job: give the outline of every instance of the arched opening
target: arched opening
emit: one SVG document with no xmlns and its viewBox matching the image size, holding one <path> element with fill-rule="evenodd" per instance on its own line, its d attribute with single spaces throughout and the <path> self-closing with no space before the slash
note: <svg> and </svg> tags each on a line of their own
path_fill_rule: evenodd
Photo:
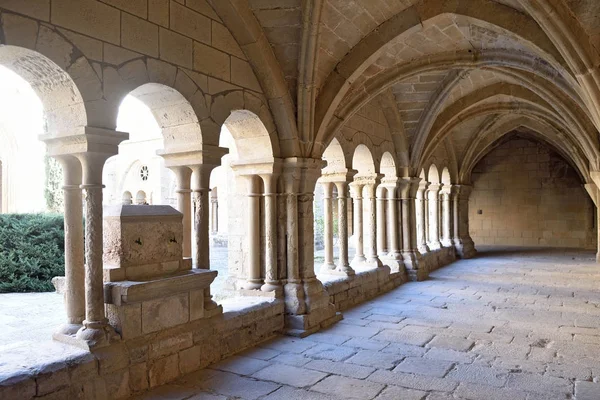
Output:
<svg viewBox="0 0 600 400">
<path fill-rule="evenodd" d="M 441 187 L 441 179 L 439 171 L 435 164 L 432 164 L 428 170 L 427 179 L 429 183 L 427 190 L 427 233 L 428 231 L 427 243 L 430 250 L 435 250 L 441 248 L 440 235 L 440 206 L 439 195 Z"/>
<path fill-rule="evenodd" d="M 352 161 L 352 168 L 357 171 L 351 186 L 351 193 L 354 205 L 353 210 L 354 225 L 352 240 L 355 250 L 355 254 L 352 260 L 351 264 L 354 269 L 365 266 L 367 262 L 367 255 L 372 256 L 373 249 L 369 248 L 365 251 L 364 243 L 371 243 L 373 234 L 375 230 L 371 220 L 364 217 L 372 212 L 371 208 L 374 203 L 374 188 L 376 184 L 377 175 L 376 175 L 374 159 L 368 147 L 363 144 L 359 144 L 355 149 Z"/>
<path fill-rule="evenodd" d="M 122 193 L 127 192 L 139 194 L 141 192 L 145 193 L 144 202 L 148 204 L 170 205 L 176 208 L 177 202 L 175 188 L 175 174 L 165 166 L 164 158 L 156 153 L 165 150 L 168 146 L 177 148 L 187 136 L 177 137 L 176 133 L 193 125 L 194 118 L 185 113 L 187 104 L 185 98 L 175 90 L 163 85 L 155 84 L 145 84 L 134 90 L 124 98 L 120 106 L 117 121 L 117 131 L 129 132 L 129 140 L 122 142 L 119 146 L 119 154 L 107 160 L 103 173 L 103 181 L 106 187 L 104 191 L 104 204 L 114 205 L 122 202 Z M 137 194 L 134 203 L 139 204 L 138 198 Z M 185 114 L 188 118 L 184 118 L 180 115 Z"/>
<path fill-rule="evenodd" d="M 559 152 L 547 143 L 540 140 L 526 129 L 518 129 L 499 139 L 490 152 L 481 159 L 473 169 L 471 176 L 473 190 L 470 198 L 469 215 L 469 229 L 474 241 L 484 245 L 595 248 L 596 243 L 595 220 L 592 201 L 586 193 L 579 173 Z"/>
<path fill-rule="evenodd" d="M 277 269 L 277 261 L 271 259 L 273 249 L 267 247 L 272 245 L 277 246 L 277 240 L 267 240 L 270 229 L 266 211 L 267 201 L 277 201 L 274 197 L 276 184 L 279 171 L 275 161 L 273 147 L 269 133 L 260 118 L 249 110 L 236 110 L 231 112 L 221 128 L 219 139 L 219 147 L 230 150 L 221 159 L 221 165 L 213 169 L 210 176 L 212 225 L 218 227 L 211 236 L 211 268 L 220 271 L 212 286 L 213 293 L 216 299 L 221 299 L 235 295 L 241 290 L 250 289 L 260 289 L 263 284 L 274 279 L 270 270 Z"/>
<path fill-rule="evenodd" d="M 71 186 L 77 191 L 81 183 L 76 177 L 81 175 L 79 163 L 74 157 L 65 155 L 66 149 L 56 149 L 54 144 L 66 137 L 82 134 L 88 120 L 80 92 L 71 77 L 50 59 L 32 50 L 13 46 L 0 46 L 0 158 L 1 162 L 0 185 L 0 238 L 0 289 L 0 308 L 0 320 L 12 321 L 9 334 L 1 337 L 2 343 L 10 347 L 14 341 L 27 347 L 28 353 L 36 345 L 51 338 L 54 330 L 66 320 L 83 320 L 84 308 L 83 291 L 83 257 L 70 257 L 65 265 L 65 242 L 81 240 L 83 228 L 81 200 L 69 202 L 70 208 L 65 208 L 64 183 L 61 165 L 46 153 L 69 157 L 73 170 Z M 40 294 L 14 293 L 10 292 L 54 292 L 53 278 L 65 275 L 65 267 L 80 272 L 81 279 L 73 289 L 73 296 L 66 311 L 63 297 L 54 293 Z M 64 230 L 65 210 L 70 215 L 80 216 L 71 220 L 70 230 Z M 37 314 L 35 318 L 22 312 L 23 306 Z"/>
<path fill-rule="evenodd" d="M 123 194 L 122 199 L 122 204 L 125 205 L 129 205 L 133 204 L 133 200 L 131 192 L 127 191 L 126 190 Z"/>
<path fill-rule="evenodd" d="M 352 214 L 352 210 L 347 200 L 349 198 L 348 173 L 345 153 L 340 143 L 335 137 L 324 151 L 323 159 L 327 164 L 322 170 L 320 178 L 315 188 L 313 205 L 314 225 L 314 234 L 315 270 L 322 281 L 328 278 L 322 275 L 335 273 L 348 264 L 348 257 L 353 255 L 354 250 L 349 251 L 347 243 L 348 230 L 352 230 L 350 223 Z M 340 221 L 344 222 L 344 230 L 340 237 Z"/>
</svg>

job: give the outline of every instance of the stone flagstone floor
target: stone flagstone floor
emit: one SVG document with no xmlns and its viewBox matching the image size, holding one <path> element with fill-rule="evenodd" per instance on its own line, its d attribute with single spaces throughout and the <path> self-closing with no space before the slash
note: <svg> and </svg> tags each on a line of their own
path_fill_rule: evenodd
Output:
<svg viewBox="0 0 600 400">
<path fill-rule="evenodd" d="M 345 319 L 331 328 L 303 339 L 281 336 L 171 384 L 153 390 L 135 399 L 201 400 L 254 399 L 315 400 L 319 399 L 436 400 L 464 399 L 487 400 L 526 400 L 559 399 L 600 400 L 600 266 L 595 265 L 593 252 L 523 249 L 491 249 L 484 249 L 476 259 L 459 261 L 433 273 L 429 281 L 406 284 L 384 295 L 345 312 Z"/>
</svg>

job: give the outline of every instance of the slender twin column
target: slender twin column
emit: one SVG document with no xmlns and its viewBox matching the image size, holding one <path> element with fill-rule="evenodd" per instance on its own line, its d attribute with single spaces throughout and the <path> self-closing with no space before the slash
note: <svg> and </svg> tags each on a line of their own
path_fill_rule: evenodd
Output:
<svg viewBox="0 0 600 400">
<path fill-rule="evenodd" d="M 211 164 L 198 164 L 192 166 L 194 181 L 192 187 L 192 192 L 195 209 L 194 217 L 195 234 L 195 264 L 197 269 L 210 269 L 210 256 L 209 223 L 210 214 L 209 203 L 209 185 L 210 175 L 212 171 L 216 166 Z M 210 287 L 204 290 L 204 300 L 205 316 L 208 311 L 208 317 L 222 312 L 222 307 L 218 305 L 212 299 Z"/>
<path fill-rule="evenodd" d="M 105 315 L 103 281 L 103 193 L 102 174 L 103 166 L 110 154 L 88 152 L 77 155 L 82 166 L 83 177 L 81 186 L 85 200 L 85 292 L 86 316 L 82 327 L 77 333 L 77 338 L 86 341 L 90 347 L 99 347 L 107 345 L 117 336 L 113 328 L 108 324 L 108 320 Z"/>
<path fill-rule="evenodd" d="M 404 178 L 400 180 L 400 191 L 402 218 L 402 253 L 404 264 L 412 280 L 421 280 L 426 278 L 427 272 L 422 269 L 419 265 L 420 259 L 420 254 L 417 247 L 417 229 L 416 206 L 417 201 L 416 197 L 419 189 L 419 178 Z"/>
<path fill-rule="evenodd" d="M 273 174 L 262 174 L 261 177 L 263 181 L 264 189 L 264 208 L 265 214 L 264 218 L 265 234 L 265 241 L 264 245 L 265 257 L 265 282 L 261 289 L 262 291 L 267 292 L 275 291 L 281 288 L 281 284 L 278 278 L 277 247 L 277 231 L 276 227 L 277 221 L 277 196 L 275 186 L 277 177 Z"/>
<path fill-rule="evenodd" d="M 349 264 L 348 247 L 348 200 L 347 195 L 348 189 L 348 185 L 346 181 L 335 182 L 338 195 L 338 223 L 339 259 L 336 271 L 342 274 L 349 275 L 354 275 L 354 271 Z"/>
<path fill-rule="evenodd" d="M 248 290 L 253 290 L 260 289 L 262 285 L 260 258 L 260 198 L 258 177 L 255 174 L 246 176 L 248 183 L 248 256 L 249 263 L 247 279 L 244 288 Z"/>
<path fill-rule="evenodd" d="M 368 247 L 368 257 L 367 262 L 373 266 L 379 267 L 383 267 L 383 264 L 378 256 L 378 250 L 377 241 L 379 228 L 377 222 L 377 213 L 376 192 L 378 185 L 377 183 L 371 183 L 366 185 L 366 190 L 368 195 L 369 207 L 369 225 L 370 231 Z"/>
<path fill-rule="evenodd" d="M 399 272 L 404 266 L 400 249 L 399 230 L 401 225 L 399 221 L 397 187 L 394 183 L 394 185 L 387 186 L 387 209 L 388 247 L 389 251 L 388 258 L 388 262 L 393 272 Z"/>
<path fill-rule="evenodd" d="M 417 244 L 419 252 L 423 254 L 430 250 L 427 244 L 427 237 L 426 235 L 427 231 L 426 227 L 427 221 L 426 215 L 428 211 L 426 207 L 426 191 L 429 184 L 427 181 L 422 180 L 419 184 L 416 196 L 417 239 Z"/>
<path fill-rule="evenodd" d="M 182 245 L 183 249 L 183 257 L 192 257 L 192 206 L 190 182 L 192 171 L 188 166 L 178 166 L 169 168 L 175 173 L 177 182 L 177 210 L 183 214 L 183 241 Z"/>
<path fill-rule="evenodd" d="M 85 315 L 85 293 L 84 244 L 82 198 L 82 192 L 80 186 L 82 182 L 82 176 L 81 165 L 78 159 L 72 156 L 57 157 L 62 166 L 64 183 L 63 189 L 64 195 L 64 234 L 65 256 L 65 303 L 67 315 L 67 322 L 60 327 L 57 333 L 67 335 L 74 335 L 81 328 Z"/>
<path fill-rule="evenodd" d="M 439 238 L 439 198 L 440 184 L 431 184 L 428 189 L 429 222 L 429 245 L 430 249 L 435 250 L 440 248 L 441 244 Z"/>
<path fill-rule="evenodd" d="M 364 254 L 363 210 L 362 193 L 364 184 L 354 183 L 351 186 L 353 192 L 354 230 L 354 235 L 356 250 L 355 256 L 352 261 L 352 266 L 355 267 L 365 262 L 366 258 Z"/>
<path fill-rule="evenodd" d="M 380 257 L 387 256 L 388 249 L 387 248 L 387 241 L 386 232 L 387 228 L 386 223 L 386 191 L 385 186 L 379 185 L 376 192 L 377 200 L 377 207 L 376 211 L 377 215 L 376 217 L 377 221 L 377 251 Z"/>
<path fill-rule="evenodd" d="M 323 198 L 324 226 L 324 238 L 325 256 L 324 263 L 321 268 L 321 273 L 329 273 L 337 268 L 336 267 L 334 262 L 333 239 L 333 212 L 332 208 L 333 184 L 332 182 L 321 182 L 324 194 Z"/>
<path fill-rule="evenodd" d="M 444 185 L 440 193 L 442 201 L 442 245 L 445 247 L 449 247 L 453 245 L 452 236 L 452 226 L 451 228 L 452 220 L 451 215 L 452 211 L 451 206 L 451 185 Z"/>
</svg>

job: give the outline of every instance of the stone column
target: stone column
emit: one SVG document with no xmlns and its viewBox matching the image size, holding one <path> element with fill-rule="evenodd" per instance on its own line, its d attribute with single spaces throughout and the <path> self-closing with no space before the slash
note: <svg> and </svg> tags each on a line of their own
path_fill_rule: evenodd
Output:
<svg viewBox="0 0 600 400">
<path fill-rule="evenodd" d="M 392 272 L 397 272 L 402 271 L 404 267 L 403 258 L 400 250 L 399 237 L 399 228 L 400 230 L 398 215 L 398 204 L 397 189 L 396 185 L 391 186 L 387 186 L 387 204 L 388 208 L 387 212 L 388 244 L 389 252 L 387 261 L 390 266 Z"/>
<path fill-rule="evenodd" d="M 457 222 L 456 226 L 457 236 L 454 241 L 457 252 L 460 258 L 472 258 L 476 253 L 473 241 L 469 233 L 469 197 L 473 187 L 469 185 L 456 185 L 457 189 L 457 194 L 455 198 L 456 205 L 455 207 Z"/>
<path fill-rule="evenodd" d="M 218 233 L 218 197 L 217 188 L 213 189 L 215 190 L 211 190 L 210 200 L 211 206 L 211 233 L 214 235 Z"/>
<path fill-rule="evenodd" d="M 64 198 L 64 238 L 65 260 L 65 306 L 68 320 L 59 329 L 56 333 L 66 335 L 75 335 L 80 328 L 85 317 L 85 283 L 83 218 L 81 185 L 82 181 L 82 173 L 80 161 L 75 156 L 62 156 L 57 158 L 62 166 L 64 184 L 63 188 Z"/>
<path fill-rule="evenodd" d="M 379 185 L 376 192 L 377 200 L 377 207 L 376 211 L 377 217 L 377 250 L 380 257 L 387 256 L 388 251 L 387 246 L 386 229 L 387 231 L 386 222 L 386 200 L 385 196 L 386 192 L 385 186 Z"/>
<path fill-rule="evenodd" d="M 450 203 L 451 193 L 451 185 L 444 185 L 441 190 L 440 194 L 442 201 L 442 240 L 441 242 L 444 247 L 449 247 L 453 245 L 452 239 L 451 228 L 451 207 Z"/>
<path fill-rule="evenodd" d="M 440 248 L 441 244 L 439 238 L 439 198 L 440 184 L 431 184 L 428 189 L 428 196 L 429 218 L 429 242 L 428 244 L 431 250 L 435 250 Z"/>
<path fill-rule="evenodd" d="M 184 257 L 192 257 L 192 208 L 190 182 L 192 171 L 188 166 L 177 166 L 169 168 L 175 173 L 177 182 L 177 210 L 183 214 L 183 242 L 182 244 Z"/>
<path fill-rule="evenodd" d="M 102 171 L 104 163 L 112 154 L 87 152 L 78 155 L 83 170 L 82 186 L 85 204 L 85 288 L 86 316 L 82 327 L 77 333 L 76 337 L 86 342 L 90 348 L 107 346 L 111 342 L 119 337 L 108 323 L 108 320 L 105 315 L 104 298 L 103 273 L 103 197 Z"/>
<path fill-rule="evenodd" d="M 371 234 L 369 236 L 369 242 L 367 247 L 368 255 L 367 262 L 374 267 L 383 267 L 383 264 L 378 256 L 377 237 L 378 239 L 377 213 L 376 194 L 377 187 L 379 186 L 377 181 L 374 183 L 370 183 L 366 185 L 369 204 L 369 226 L 371 230 Z"/>
<path fill-rule="evenodd" d="M 348 185 L 346 181 L 335 182 L 338 194 L 338 230 L 339 252 L 339 258 L 336 271 L 341 274 L 346 275 L 354 275 L 354 271 L 349 264 L 348 253 L 348 204 L 347 193 Z"/>
<path fill-rule="evenodd" d="M 265 241 L 264 245 L 265 259 L 265 283 L 260 289 L 265 292 L 271 292 L 281 289 L 281 284 L 278 277 L 277 232 L 277 204 L 276 181 L 277 177 L 273 174 L 261 174 L 264 186 L 264 217 Z"/>
<path fill-rule="evenodd" d="M 363 184 L 355 183 L 350 185 L 353 192 L 354 229 L 354 235 L 356 250 L 356 252 L 351 264 L 355 268 L 366 261 L 366 257 L 364 255 L 363 209 L 362 196 Z"/>
<path fill-rule="evenodd" d="M 197 164 L 191 166 L 194 180 L 192 187 L 192 194 L 195 207 L 194 219 L 195 235 L 194 245 L 195 247 L 195 256 L 194 263 L 197 269 L 210 269 L 210 255 L 209 222 L 210 215 L 209 206 L 209 183 L 211 171 L 217 166 L 212 164 Z M 222 312 L 222 307 L 213 301 L 209 288 L 204 291 L 204 298 L 205 316 L 208 317 L 218 314 Z"/>
<path fill-rule="evenodd" d="M 325 258 L 324 263 L 321 268 L 321 273 L 328 273 L 336 269 L 334 262 L 333 239 L 333 216 L 332 205 L 333 183 L 329 182 L 324 182 L 322 183 L 324 195 L 323 199 L 324 227 L 324 247 Z"/>
<path fill-rule="evenodd" d="M 285 189 L 288 200 L 288 222 L 287 226 L 288 244 L 287 252 L 288 256 L 288 282 L 285 286 L 285 322 L 286 332 L 291 335 L 302 336 L 312 333 L 341 319 L 341 315 L 336 313 L 334 305 L 329 302 L 329 296 L 320 281 L 316 279 L 314 271 L 314 215 L 313 210 L 314 190 L 324 164 L 322 160 L 295 158 L 288 158 L 283 161 Z"/>
<path fill-rule="evenodd" d="M 429 248 L 427 245 L 427 237 L 426 235 L 427 231 L 426 227 L 427 221 L 426 214 L 427 216 L 428 211 L 426 207 L 426 191 L 429 184 L 426 180 L 422 180 L 419 184 L 416 196 L 416 206 L 417 228 L 417 244 L 419 252 L 422 254 L 429 252 Z"/>
<path fill-rule="evenodd" d="M 255 175 L 247 175 L 246 178 L 248 182 L 248 229 L 247 233 L 248 237 L 248 267 L 246 283 L 243 289 L 252 290 L 257 290 L 262 287 L 261 268 L 260 221 L 260 198 L 258 177 Z"/>
<path fill-rule="evenodd" d="M 404 264 L 408 271 L 409 276 L 411 280 L 422 280 L 427 278 L 427 271 L 420 266 L 421 256 L 417 244 L 417 220 L 416 215 L 417 193 L 420 187 L 420 178 L 404 178 L 400 180 L 400 192 L 402 216 L 402 253 Z"/>
</svg>

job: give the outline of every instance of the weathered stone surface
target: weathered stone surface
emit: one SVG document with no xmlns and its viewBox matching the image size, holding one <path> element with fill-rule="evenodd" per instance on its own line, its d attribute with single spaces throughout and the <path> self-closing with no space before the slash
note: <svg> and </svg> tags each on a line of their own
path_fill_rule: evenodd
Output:
<svg viewBox="0 0 600 400">
<path fill-rule="evenodd" d="M 384 385 L 357 379 L 349 378 L 341 376 L 331 376 L 326 378 L 312 387 L 312 390 L 328 394 L 335 395 L 341 394 L 345 397 L 353 399 L 370 399 L 377 395 L 385 387 Z"/>
</svg>

